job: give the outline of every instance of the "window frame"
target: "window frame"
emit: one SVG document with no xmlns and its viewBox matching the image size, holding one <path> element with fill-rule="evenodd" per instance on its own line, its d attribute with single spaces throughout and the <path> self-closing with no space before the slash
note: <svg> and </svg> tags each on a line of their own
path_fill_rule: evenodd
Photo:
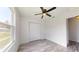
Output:
<svg viewBox="0 0 79 59">
<path fill-rule="evenodd" d="M 10 29 L 11 37 L 11 41 L 6 45 L 2 48 L 0 50 L 1 52 L 9 49 L 10 46 L 13 45 L 16 39 L 16 17 L 15 8 L 13 7 L 6 7 L 10 9 L 11 13 L 11 19 L 13 24 L 12 25 L 13 28 Z"/>
<path fill-rule="evenodd" d="M 10 18 L 14 21 L 11 22 L 13 23 L 12 25 L 13 29 L 12 27 L 11 30 L 12 37 L 11 37 L 13 41 L 16 40 L 16 19 L 15 8 L 11 7 L 7 7 L 11 10 L 11 16 L 13 18 Z"/>
</svg>

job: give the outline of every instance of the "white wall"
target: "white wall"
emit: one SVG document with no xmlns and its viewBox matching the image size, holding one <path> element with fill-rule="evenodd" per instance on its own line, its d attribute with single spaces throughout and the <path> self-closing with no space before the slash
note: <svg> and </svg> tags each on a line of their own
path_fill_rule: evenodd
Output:
<svg viewBox="0 0 79 59">
<path fill-rule="evenodd" d="M 42 18 L 41 20 L 41 15 L 36 16 L 33 14 L 39 13 L 41 11 L 40 8 L 36 7 L 20 7 L 16 9 L 19 11 L 21 19 L 20 28 L 21 26 L 20 31 L 21 32 L 20 35 L 21 33 L 20 37 L 21 41 L 19 42 L 22 44 L 30 41 L 32 39 L 28 38 L 30 37 L 29 32 L 29 23 L 31 22 L 35 23 L 39 23 L 41 26 L 40 31 L 41 35 L 40 33 L 40 38 L 43 39 L 45 38 L 43 34 L 44 30 L 44 23 L 43 22 L 41 23 Z"/>
<path fill-rule="evenodd" d="M 64 8 L 59 7 L 61 8 L 57 8 L 54 12 L 55 13 L 51 15 L 55 15 L 55 18 L 48 19 L 48 22 L 46 24 L 47 32 L 46 37 L 47 39 L 52 41 L 65 47 L 66 47 L 67 43 L 67 37 L 65 36 L 67 36 L 66 23 L 66 14 L 64 14 L 68 12 L 66 12 L 67 10 L 67 9 L 63 7 Z M 51 20 L 51 21 L 50 22 L 50 20 Z"/>
<path fill-rule="evenodd" d="M 35 23 L 39 23 L 41 27 L 40 28 L 40 32 L 41 30 L 40 34 L 41 32 L 40 37 L 42 40 L 43 38 L 43 33 L 42 29 L 43 31 L 43 26 L 40 22 L 40 20 L 34 18 L 30 18 L 29 16 L 29 18 L 23 17 L 21 19 L 21 42 L 20 40 L 21 44 L 24 43 L 28 42 L 33 39 L 28 38 L 30 37 L 29 33 L 30 35 L 29 30 L 29 23 L 31 22 Z"/>
<path fill-rule="evenodd" d="M 75 16 L 79 14 L 79 10 L 78 12 L 79 8 L 69 7 L 71 8 L 64 7 L 60 7 L 55 10 L 55 15 L 54 13 L 55 17 L 54 19 L 53 17 L 53 21 L 50 21 L 46 24 L 47 28 L 46 26 L 47 30 L 47 36 L 46 34 L 47 39 L 59 44 L 65 47 L 67 47 L 68 33 L 67 22 L 67 18 L 69 18 Z M 78 34 L 78 36 L 79 36 L 79 35 Z"/>
</svg>

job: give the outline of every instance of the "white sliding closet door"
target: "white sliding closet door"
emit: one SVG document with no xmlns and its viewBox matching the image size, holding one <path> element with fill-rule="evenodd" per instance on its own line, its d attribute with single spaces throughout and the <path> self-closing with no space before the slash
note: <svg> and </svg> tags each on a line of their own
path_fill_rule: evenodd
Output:
<svg viewBox="0 0 79 59">
<path fill-rule="evenodd" d="M 41 39 L 40 38 L 40 23 L 38 23 L 30 22 L 29 25 L 29 35 L 30 41 L 35 40 Z"/>
</svg>

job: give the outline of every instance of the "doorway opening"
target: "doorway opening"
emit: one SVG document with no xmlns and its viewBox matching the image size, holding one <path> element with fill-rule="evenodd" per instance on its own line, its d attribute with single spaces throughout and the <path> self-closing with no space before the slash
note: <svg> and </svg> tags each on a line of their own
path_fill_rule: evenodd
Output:
<svg viewBox="0 0 79 59">
<path fill-rule="evenodd" d="M 68 18 L 67 21 L 67 26 L 68 34 L 67 47 L 71 48 L 75 51 L 79 51 L 79 20 L 74 17 L 70 17 L 72 18 Z"/>
</svg>

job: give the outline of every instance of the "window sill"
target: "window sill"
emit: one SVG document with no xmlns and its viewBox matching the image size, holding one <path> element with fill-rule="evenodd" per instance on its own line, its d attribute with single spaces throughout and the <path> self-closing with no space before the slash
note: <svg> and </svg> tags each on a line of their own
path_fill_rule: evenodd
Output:
<svg viewBox="0 0 79 59">
<path fill-rule="evenodd" d="M 8 50 L 9 47 L 14 44 L 14 41 L 12 41 L 8 43 L 5 47 L 0 49 L 0 52 L 4 52 L 4 51 Z"/>
</svg>

